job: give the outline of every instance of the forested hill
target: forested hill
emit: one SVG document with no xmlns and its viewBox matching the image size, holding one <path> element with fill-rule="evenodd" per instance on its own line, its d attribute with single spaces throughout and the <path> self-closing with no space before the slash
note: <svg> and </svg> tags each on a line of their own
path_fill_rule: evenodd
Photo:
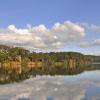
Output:
<svg viewBox="0 0 100 100">
<path fill-rule="evenodd" d="M 0 62 L 9 61 L 14 61 L 19 60 L 19 55 L 23 61 L 26 60 L 30 61 L 30 60 L 32 61 L 37 60 L 41 60 L 39 59 L 44 60 L 58 61 L 62 61 L 66 59 L 66 60 L 68 59 L 72 59 L 70 58 L 74 59 L 79 60 L 81 59 L 86 60 L 93 62 L 100 62 L 100 56 L 85 55 L 81 53 L 75 52 L 56 52 L 44 53 L 40 52 L 42 53 L 37 53 L 33 51 L 34 52 L 30 52 L 30 51 L 20 47 L 16 47 L 3 45 L 0 45 Z"/>
</svg>

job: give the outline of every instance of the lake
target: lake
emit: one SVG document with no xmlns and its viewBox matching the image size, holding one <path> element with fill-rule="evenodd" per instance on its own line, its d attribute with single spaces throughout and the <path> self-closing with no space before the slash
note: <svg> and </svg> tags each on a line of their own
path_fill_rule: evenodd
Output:
<svg viewBox="0 0 100 100">
<path fill-rule="evenodd" d="M 34 78 L 31 77 L 31 78 L 18 83 L 7 84 L 5 85 L 0 85 L 0 100 L 100 100 L 100 70 L 93 70 L 91 71 L 84 71 L 83 73 L 75 75 L 65 75 L 49 76 L 50 75 L 44 76 L 37 76 Z"/>
</svg>

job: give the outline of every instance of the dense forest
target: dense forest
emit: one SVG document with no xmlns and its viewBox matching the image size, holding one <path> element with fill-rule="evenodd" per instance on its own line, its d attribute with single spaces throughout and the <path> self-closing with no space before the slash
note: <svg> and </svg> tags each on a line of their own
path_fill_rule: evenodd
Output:
<svg viewBox="0 0 100 100">
<path fill-rule="evenodd" d="M 42 75 L 47 74 L 53 75 L 60 74 L 76 74 L 80 73 L 84 70 L 86 69 L 90 70 L 91 69 L 95 69 L 92 67 L 88 67 L 92 65 L 92 64 L 99 63 L 100 61 L 100 56 L 86 55 L 76 52 L 55 52 L 43 53 L 41 52 L 37 53 L 33 51 L 33 52 L 20 47 L 15 47 L 3 45 L 0 45 L 0 83 L 3 83 L 1 84 L 17 81 L 19 81 L 30 77 L 31 75 L 34 76 L 38 74 Z"/>
</svg>

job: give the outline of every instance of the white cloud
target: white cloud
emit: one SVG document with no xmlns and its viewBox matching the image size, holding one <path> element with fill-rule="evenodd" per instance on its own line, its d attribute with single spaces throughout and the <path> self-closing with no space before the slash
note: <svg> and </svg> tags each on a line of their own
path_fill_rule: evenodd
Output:
<svg viewBox="0 0 100 100">
<path fill-rule="evenodd" d="M 83 23 L 82 25 L 85 27 L 90 29 L 96 32 L 100 33 L 100 26 L 93 24 Z"/>
<path fill-rule="evenodd" d="M 56 23 L 50 28 L 48 28 L 44 25 L 43 24 L 38 26 L 32 26 L 28 24 L 27 27 L 22 29 L 23 28 L 16 28 L 16 26 L 14 25 L 9 25 L 7 29 L 0 29 L 0 43 L 7 44 L 7 45 L 22 46 L 26 48 L 38 50 L 46 50 L 46 51 L 50 50 L 54 50 L 59 49 L 65 46 L 69 43 L 76 42 L 85 37 L 85 29 L 81 26 L 76 23 L 74 23 L 70 21 L 67 21 L 62 24 L 60 23 Z"/>
<path fill-rule="evenodd" d="M 96 46 L 100 46 L 100 39 L 98 39 L 92 42 L 84 42 L 79 44 L 79 46 L 84 47 L 89 47 Z"/>
</svg>

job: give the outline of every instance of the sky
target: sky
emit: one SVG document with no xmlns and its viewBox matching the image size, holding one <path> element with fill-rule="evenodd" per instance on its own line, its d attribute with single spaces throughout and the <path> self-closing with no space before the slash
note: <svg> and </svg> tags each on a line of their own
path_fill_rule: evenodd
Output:
<svg viewBox="0 0 100 100">
<path fill-rule="evenodd" d="M 100 55 L 100 0 L 0 0 L 0 44 L 3 44 L 16 46 L 23 47 L 30 50 L 35 51 L 47 52 L 52 51 L 72 51 L 81 52 L 85 54 L 91 54 Z"/>
</svg>

